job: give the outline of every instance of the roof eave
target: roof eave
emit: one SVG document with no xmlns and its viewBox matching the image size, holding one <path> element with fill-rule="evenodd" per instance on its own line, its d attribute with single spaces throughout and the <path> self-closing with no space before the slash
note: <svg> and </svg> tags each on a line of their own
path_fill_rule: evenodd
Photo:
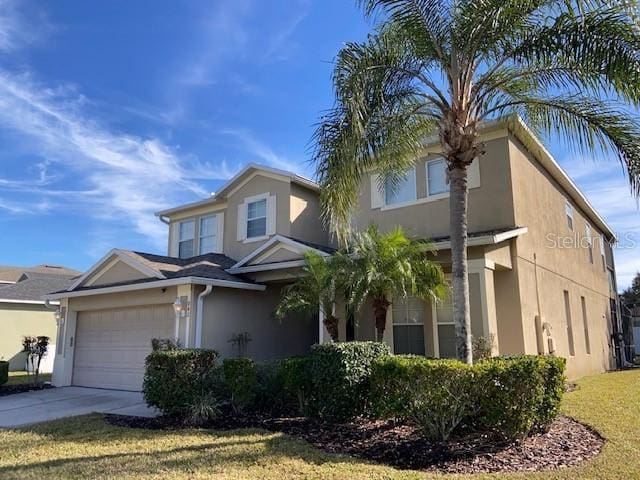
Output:
<svg viewBox="0 0 640 480">
<path fill-rule="evenodd" d="M 208 278 L 204 277 L 190 276 L 158 280 L 141 283 L 129 284 L 75 291 L 66 291 L 49 294 L 41 297 L 44 300 L 55 300 L 63 298 L 70 298 L 84 296 L 98 295 L 156 288 L 189 284 L 202 285 L 209 285 L 227 288 L 232 288 L 257 291 L 265 291 L 266 285 Z"/>
</svg>

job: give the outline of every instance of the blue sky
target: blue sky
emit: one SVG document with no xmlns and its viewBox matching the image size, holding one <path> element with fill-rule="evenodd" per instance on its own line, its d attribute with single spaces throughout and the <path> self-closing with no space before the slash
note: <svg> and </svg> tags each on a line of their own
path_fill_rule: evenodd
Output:
<svg viewBox="0 0 640 480">
<path fill-rule="evenodd" d="M 151 10 L 148 2 L 91 2 L 81 1 L 47 2 L 0 0 L 0 251 L 0 264 L 26 265 L 52 263 L 85 269 L 113 247 L 163 253 L 166 249 L 166 227 L 154 217 L 153 211 L 205 197 L 248 162 L 257 162 L 310 175 L 308 143 L 320 112 L 331 105 L 331 60 L 343 42 L 362 39 L 371 27 L 350 0 L 282 0 L 154 1 Z M 545 143 L 623 240 L 616 257 L 622 287 L 640 267 L 640 248 L 633 248 L 639 221 L 637 207 L 619 167 L 613 162 L 585 160 L 548 138 Z"/>
</svg>

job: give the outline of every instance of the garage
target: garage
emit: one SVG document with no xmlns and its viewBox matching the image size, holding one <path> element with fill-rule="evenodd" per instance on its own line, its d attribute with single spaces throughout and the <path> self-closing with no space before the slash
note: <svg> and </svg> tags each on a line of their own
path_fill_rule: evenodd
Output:
<svg viewBox="0 0 640 480">
<path fill-rule="evenodd" d="M 141 390 L 144 373 L 144 361 L 151 349 L 151 338 L 171 338 L 174 334 L 174 311 L 171 304 L 139 306 L 132 307 L 78 312 L 74 353 L 72 384 L 78 386 L 125 390 Z"/>
</svg>

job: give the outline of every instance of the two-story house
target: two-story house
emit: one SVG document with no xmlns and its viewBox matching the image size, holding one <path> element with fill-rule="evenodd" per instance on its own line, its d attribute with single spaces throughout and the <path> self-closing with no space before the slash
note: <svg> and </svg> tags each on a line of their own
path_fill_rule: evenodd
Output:
<svg viewBox="0 0 640 480">
<path fill-rule="evenodd" d="M 210 198 L 156 213 L 168 226 L 168 256 L 114 249 L 64 291 L 46 296 L 60 301 L 61 312 L 53 384 L 139 390 L 151 338 L 177 338 L 183 346 L 218 349 L 224 357 L 245 354 L 260 361 L 305 353 L 313 343 L 329 341 L 320 315 L 292 315 L 280 321 L 273 314 L 283 287 L 299 277 L 303 253 L 311 249 L 328 258 L 335 246 L 320 219 L 319 187 L 312 181 L 292 173 L 250 164 Z M 610 369 L 614 363 L 612 337 L 616 329 L 615 273 L 611 245 L 615 235 L 534 135 L 517 119 L 488 123 L 482 131 L 487 153 L 469 168 L 469 271 L 472 335 L 492 340 L 494 354 L 553 353 L 567 358 L 570 378 Z M 445 165 L 436 143 L 427 144 L 398 189 L 387 189 L 373 173 L 361 185 L 358 205 L 352 215 L 353 228 L 362 229 L 375 222 L 383 231 L 400 224 L 411 237 L 431 239 L 438 250 L 434 259 L 450 271 L 448 227 L 449 207 Z M 384 339 L 396 353 L 410 353 L 449 358 L 455 354 L 451 300 L 431 304 L 415 298 L 393 298 Z M 373 316 L 367 304 L 356 314 L 347 314 L 343 305 L 337 305 L 341 340 L 373 340 L 375 335 Z"/>
</svg>

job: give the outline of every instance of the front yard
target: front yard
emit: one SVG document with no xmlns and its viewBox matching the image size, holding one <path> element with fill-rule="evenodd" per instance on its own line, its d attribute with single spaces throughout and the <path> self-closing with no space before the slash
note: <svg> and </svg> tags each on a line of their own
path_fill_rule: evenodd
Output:
<svg viewBox="0 0 640 480">
<path fill-rule="evenodd" d="M 403 471 L 368 463 L 345 457 L 325 454 L 302 442 L 283 435 L 254 430 L 215 432 L 203 430 L 175 431 L 150 431 L 107 426 L 99 414 L 17 430 L 0 431 L 0 479 L 78 478 L 260 478 L 281 480 L 287 478 L 444 478 L 413 471 Z M 504 475 L 497 478 L 553 478 L 557 479 L 590 478 L 636 478 L 640 469 L 640 447 L 637 442 L 640 429 L 640 370 L 587 377 L 579 382 L 579 390 L 565 395 L 563 412 L 591 425 L 608 439 L 602 454 L 582 467 L 535 474 Z M 488 478 L 496 475 L 479 475 L 472 478 Z"/>
</svg>

